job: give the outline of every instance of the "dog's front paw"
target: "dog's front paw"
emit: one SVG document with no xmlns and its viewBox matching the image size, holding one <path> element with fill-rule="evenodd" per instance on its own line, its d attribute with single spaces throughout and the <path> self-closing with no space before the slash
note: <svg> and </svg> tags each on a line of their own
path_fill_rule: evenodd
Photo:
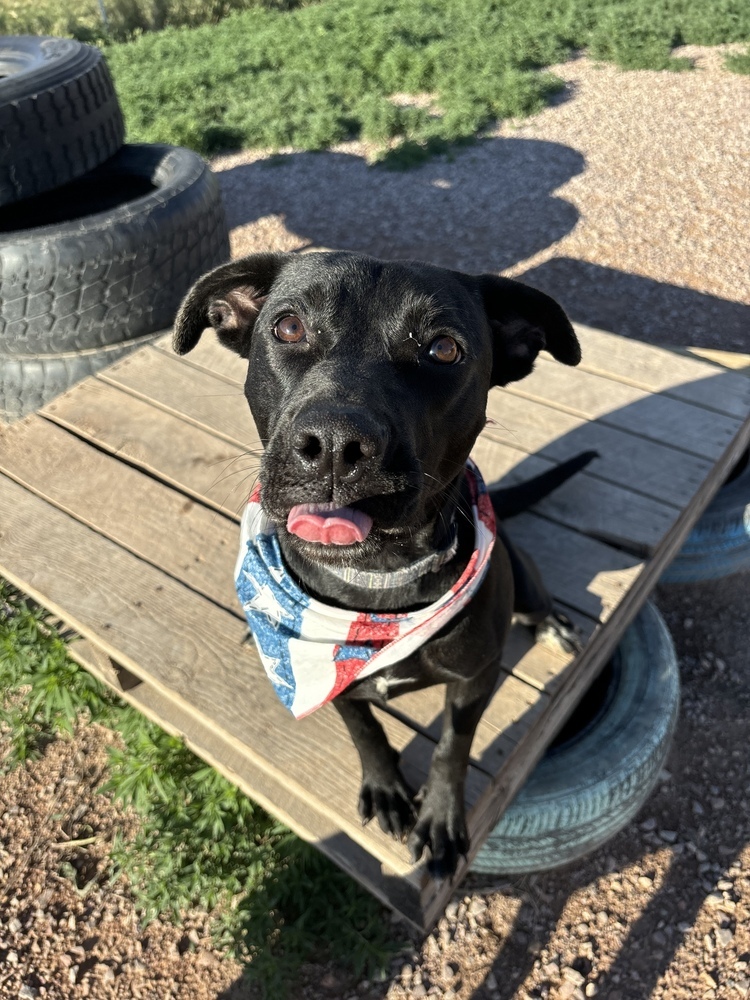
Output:
<svg viewBox="0 0 750 1000">
<path fill-rule="evenodd" d="M 412 796 L 400 773 L 396 771 L 388 780 L 381 777 L 363 777 L 358 806 L 359 814 L 364 824 L 376 816 L 382 830 L 402 840 L 414 825 L 415 811 L 412 801 Z"/>
<path fill-rule="evenodd" d="M 583 650 L 584 644 L 583 637 L 579 629 L 564 614 L 554 611 L 535 627 L 535 637 L 536 641 L 557 649 L 561 649 L 566 653 L 578 654 Z"/>
<path fill-rule="evenodd" d="M 469 845 L 462 796 L 450 794 L 439 796 L 428 791 L 424 798 L 413 830 L 408 841 L 408 847 L 415 862 L 420 859 L 426 846 L 430 851 L 430 858 L 427 865 L 429 873 L 438 880 L 452 876 L 455 872 L 460 856 L 466 857 Z"/>
</svg>

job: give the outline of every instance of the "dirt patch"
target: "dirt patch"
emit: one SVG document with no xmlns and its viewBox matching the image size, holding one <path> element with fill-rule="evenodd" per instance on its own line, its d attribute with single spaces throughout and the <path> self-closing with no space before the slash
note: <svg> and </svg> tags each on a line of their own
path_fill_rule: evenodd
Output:
<svg viewBox="0 0 750 1000">
<path fill-rule="evenodd" d="M 135 830 L 136 819 L 95 791 L 106 776 L 107 746 L 118 738 L 98 725 L 82 726 L 73 738 L 52 742 L 39 760 L 2 777 L 0 791 L 0 997 L 27 1000 L 44 997 L 66 1000 L 81 998 L 165 998 L 171 996 L 209 1000 L 240 976 L 239 965 L 223 959 L 212 947 L 205 913 L 188 914 L 181 928 L 160 920 L 141 928 L 126 883 L 112 880 L 106 852 L 116 832 L 129 837 Z"/>
</svg>

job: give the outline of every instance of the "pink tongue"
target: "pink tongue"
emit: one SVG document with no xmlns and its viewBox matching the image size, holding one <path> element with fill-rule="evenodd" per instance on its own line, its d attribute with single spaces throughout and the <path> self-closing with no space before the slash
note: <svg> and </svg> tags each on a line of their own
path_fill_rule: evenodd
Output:
<svg viewBox="0 0 750 1000">
<path fill-rule="evenodd" d="M 297 505 L 290 510 L 287 521 L 287 531 L 309 541 L 329 545 L 347 545 L 363 541 L 367 536 L 372 526 L 372 519 L 363 512 L 350 508 L 337 506 L 332 504 L 305 504 Z"/>
</svg>

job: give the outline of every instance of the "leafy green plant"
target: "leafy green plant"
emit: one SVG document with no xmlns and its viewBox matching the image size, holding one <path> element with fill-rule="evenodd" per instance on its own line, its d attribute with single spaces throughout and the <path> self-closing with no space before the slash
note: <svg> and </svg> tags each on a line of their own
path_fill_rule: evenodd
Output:
<svg viewBox="0 0 750 1000">
<path fill-rule="evenodd" d="M 249 959 L 248 974 L 268 996 L 282 997 L 303 961 L 330 957 L 356 974 L 378 975 L 398 945 L 393 943 L 380 905 L 317 851 L 302 842 L 191 752 L 179 738 L 169 735 L 119 699 L 67 656 L 66 641 L 71 634 L 60 635 L 49 615 L 0 579 L 0 684 L 4 693 L 0 716 L 6 750 L 3 761 L 6 770 L 38 755 L 49 741 L 71 732 L 82 717 L 106 725 L 120 734 L 120 745 L 111 747 L 108 778 L 100 790 L 135 811 L 140 817 L 138 832 L 131 841 L 116 835 L 110 851 L 113 879 L 125 874 L 143 922 L 165 914 L 177 919 L 187 908 L 198 907 L 214 914 L 215 933 L 219 942 L 235 955 Z"/>
<path fill-rule="evenodd" d="M 468 142 L 498 118 L 525 116 L 539 109 L 563 84 L 542 70 L 579 48 L 626 68 L 689 69 L 690 61 L 671 56 L 673 47 L 685 43 L 709 44 L 750 39 L 750 6 L 742 0 L 708 0 L 701 5 L 685 0 L 329 0 L 312 5 L 283 11 L 256 8 L 231 15 L 219 24 L 192 29 L 168 29 L 107 50 L 126 118 L 130 141 L 166 141 L 190 146 L 205 154 L 238 147 L 322 149 L 349 137 L 361 137 L 381 146 L 378 159 L 388 166 L 407 167 L 456 143 Z M 402 105 L 393 95 L 423 93 L 433 96 L 432 110 Z"/>
<path fill-rule="evenodd" d="M 47 613 L 25 601 L 18 592 L 0 579 L 0 688 L 5 696 L 0 708 L 0 724 L 11 735 L 4 759 L 6 769 L 37 756 L 46 743 L 60 733 L 71 733 L 80 712 L 87 712 L 91 718 L 106 724 L 114 719 L 115 698 L 101 684 L 69 658 L 63 636 L 56 631 Z"/>
</svg>

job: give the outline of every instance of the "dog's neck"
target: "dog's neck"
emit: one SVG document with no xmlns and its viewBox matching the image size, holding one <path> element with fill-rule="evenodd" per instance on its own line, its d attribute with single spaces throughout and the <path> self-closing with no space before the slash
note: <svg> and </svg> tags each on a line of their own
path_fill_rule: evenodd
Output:
<svg viewBox="0 0 750 1000">
<path fill-rule="evenodd" d="M 474 549 L 475 531 L 471 516 L 464 513 L 472 509 L 463 474 L 442 509 L 432 521 L 405 539 L 401 535 L 396 543 L 386 545 L 370 564 L 357 564 L 354 572 L 335 569 L 305 559 L 291 546 L 279 540 L 286 565 L 301 586 L 312 596 L 326 603 L 352 610 L 381 611 L 409 611 L 431 604 L 445 594 L 462 574 Z"/>
</svg>

